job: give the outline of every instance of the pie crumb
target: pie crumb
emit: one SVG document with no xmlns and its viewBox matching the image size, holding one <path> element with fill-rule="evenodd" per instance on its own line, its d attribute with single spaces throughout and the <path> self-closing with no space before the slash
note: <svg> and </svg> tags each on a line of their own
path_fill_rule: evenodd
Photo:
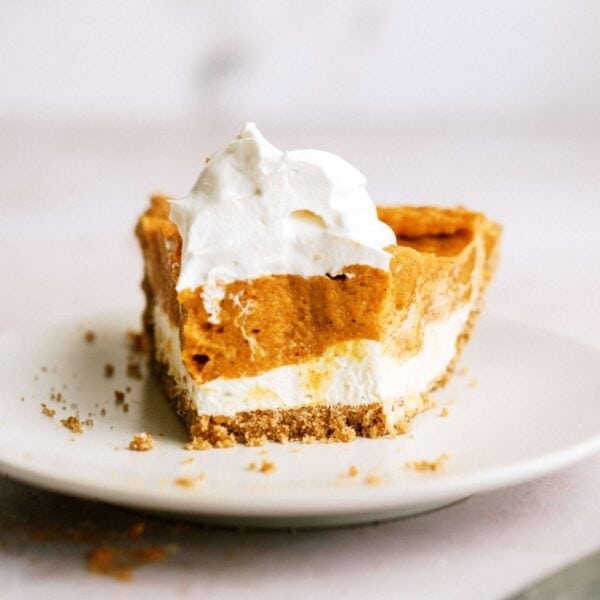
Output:
<svg viewBox="0 0 600 600">
<path fill-rule="evenodd" d="M 467 386 L 470 388 L 474 388 L 476 387 L 478 383 L 476 378 L 473 377 L 468 383 Z"/>
<path fill-rule="evenodd" d="M 276 471 L 276 464 L 267 460 L 263 457 L 260 464 L 253 462 L 249 463 L 247 469 L 251 471 L 258 471 L 265 474 L 268 474 Z"/>
<path fill-rule="evenodd" d="M 364 480 L 364 483 L 368 485 L 375 486 L 380 485 L 382 484 L 384 480 L 382 476 L 377 474 L 372 473 L 367 475 Z"/>
<path fill-rule="evenodd" d="M 41 410 L 42 414 L 51 418 L 55 416 L 56 412 L 55 410 L 48 407 L 45 403 L 41 403 Z"/>
<path fill-rule="evenodd" d="M 110 378 L 114 375 L 115 369 L 113 365 L 109 363 L 108 363 L 104 365 L 104 375 L 106 378 Z"/>
<path fill-rule="evenodd" d="M 118 405 L 123 404 L 125 399 L 125 393 L 119 390 L 115 390 L 114 393 L 115 403 Z"/>
<path fill-rule="evenodd" d="M 180 461 L 180 464 L 184 465 L 193 463 L 195 461 L 195 457 L 191 456 L 193 457 L 189 457 Z"/>
<path fill-rule="evenodd" d="M 84 338 L 85 342 L 91 344 L 95 342 L 96 338 L 96 333 L 92 330 L 86 330 L 84 334 Z"/>
<path fill-rule="evenodd" d="M 405 467 L 412 470 L 416 471 L 427 472 L 436 472 L 441 470 L 444 466 L 446 462 L 450 457 L 450 455 L 445 453 L 441 455 L 433 461 L 425 460 L 414 461 L 405 463 Z"/>
<path fill-rule="evenodd" d="M 151 433 L 141 432 L 135 434 L 132 439 L 129 443 L 129 449 L 135 451 L 139 451 L 139 452 L 151 450 L 154 446 L 154 439 Z"/>
<path fill-rule="evenodd" d="M 201 473 L 195 477 L 184 476 L 176 478 L 174 481 L 175 485 L 186 488 L 191 488 L 195 486 L 199 482 L 205 479 L 205 473 Z"/>
<path fill-rule="evenodd" d="M 439 415 L 441 417 L 447 417 L 449 414 L 448 408 L 444 406 L 444 407 L 441 408 Z"/>
<path fill-rule="evenodd" d="M 78 417 L 74 416 L 70 416 L 64 419 L 61 419 L 61 423 L 64 427 L 68 429 L 74 433 L 79 433 L 77 434 L 83 433 L 83 427 L 81 422 Z"/>
<path fill-rule="evenodd" d="M 138 380 L 142 380 L 143 376 L 140 363 L 133 361 L 127 364 L 126 369 L 126 373 L 128 377 L 134 379 Z"/>
</svg>

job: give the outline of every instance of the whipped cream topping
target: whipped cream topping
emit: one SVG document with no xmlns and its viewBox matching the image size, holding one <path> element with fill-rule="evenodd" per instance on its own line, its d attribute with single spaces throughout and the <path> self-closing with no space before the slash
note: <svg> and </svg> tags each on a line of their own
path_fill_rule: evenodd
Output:
<svg viewBox="0 0 600 600">
<path fill-rule="evenodd" d="M 181 268 L 177 286 L 178 291 L 203 286 L 203 301 L 211 322 L 218 323 L 220 302 L 224 297 L 226 284 L 238 280 L 247 280 L 266 275 L 293 274 L 304 276 L 341 274 L 347 266 L 358 264 L 388 270 L 391 255 L 383 249 L 395 243 L 395 235 L 389 227 L 378 219 L 375 206 L 366 189 L 366 178 L 357 170 L 335 154 L 316 150 L 297 150 L 282 152 L 269 143 L 252 123 L 248 123 L 240 134 L 210 158 L 187 198 L 171 201 L 170 218 L 178 227 L 182 240 Z"/>
</svg>

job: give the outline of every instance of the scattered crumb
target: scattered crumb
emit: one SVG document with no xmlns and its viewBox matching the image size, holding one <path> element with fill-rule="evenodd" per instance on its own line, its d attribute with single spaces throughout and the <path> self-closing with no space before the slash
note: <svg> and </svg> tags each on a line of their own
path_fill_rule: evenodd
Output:
<svg viewBox="0 0 600 600">
<path fill-rule="evenodd" d="M 468 371 L 467 367 L 462 367 L 457 371 L 457 375 L 461 376 L 465 376 L 468 372 Z"/>
<path fill-rule="evenodd" d="M 414 461 L 405 463 L 405 467 L 412 470 L 419 471 L 426 471 L 435 472 L 441 470 L 444 466 L 446 461 L 450 458 L 450 454 L 443 454 L 439 456 L 439 457 L 432 461 L 426 460 Z"/>
<path fill-rule="evenodd" d="M 42 366 L 41 369 L 42 372 L 48 372 L 48 368 L 46 366 Z"/>
<path fill-rule="evenodd" d="M 94 420 L 91 418 L 89 418 L 84 421 L 85 426 L 90 428 L 94 426 Z"/>
<path fill-rule="evenodd" d="M 24 402 L 25 401 L 25 397 L 23 396 L 21 396 L 20 399 L 21 402 Z"/>
<path fill-rule="evenodd" d="M 125 399 L 125 393 L 119 390 L 115 390 L 114 393 L 115 402 L 118 406 L 119 405 L 123 404 Z"/>
<path fill-rule="evenodd" d="M 268 474 L 276 471 L 276 466 L 274 463 L 267 460 L 263 457 L 260 464 L 253 462 L 249 463 L 247 469 L 251 471 L 258 471 L 265 474 Z"/>
<path fill-rule="evenodd" d="M 126 385 L 125 391 L 126 393 L 130 393 L 132 390 L 132 388 L 128 385 L 127 387 Z"/>
<path fill-rule="evenodd" d="M 382 484 L 384 480 L 382 476 L 377 474 L 372 473 L 374 474 L 369 474 L 365 477 L 364 482 L 365 484 L 373 486 L 381 485 Z"/>
<path fill-rule="evenodd" d="M 447 417 L 449 414 L 448 408 L 445 406 L 443 407 L 442 407 L 439 413 L 439 416 L 442 417 Z"/>
<path fill-rule="evenodd" d="M 66 428 L 73 432 L 78 434 L 83 433 L 83 427 L 81 422 L 78 417 L 74 416 L 70 416 L 61 420 L 61 424 Z"/>
<path fill-rule="evenodd" d="M 123 581 L 130 581 L 132 578 L 132 569 L 162 560 L 167 556 L 166 550 L 162 548 L 154 546 L 150 546 L 141 548 L 129 548 L 105 546 L 99 546 L 90 550 L 87 556 L 87 566 L 90 571 L 97 574 L 113 577 L 118 580 Z"/>
<path fill-rule="evenodd" d="M 478 383 L 476 378 L 473 377 L 468 383 L 467 385 L 469 388 L 473 388 L 477 386 Z"/>
<path fill-rule="evenodd" d="M 141 380 L 143 379 L 143 375 L 140 363 L 136 362 L 129 362 L 126 368 L 126 372 L 127 376 L 133 379 Z"/>
<path fill-rule="evenodd" d="M 106 378 L 110 378 L 114 375 L 115 369 L 113 365 L 109 363 L 108 363 L 104 365 L 104 375 Z"/>
<path fill-rule="evenodd" d="M 129 449 L 136 451 L 146 451 L 151 450 L 154 446 L 154 439 L 151 433 L 141 432 L 135 434 L 129 444 Z"/>
<path fill-rule="evenodd" d="M 96 338 L 96 333 L 92 330 L 86 330 L 84 334 L 84 341 L 90 344 L 95 342 Z"/>
<path fill-rule="evenodd" d="M 126 333 L 129 349 L 134 352 L 138 353 L 142 353 L 146 351 L 148 345 L 146 335 L 142 332 L 137 332 L 129 329 Z"/>
<path fill-rule="evenodd" d="M 45 403 L 41 403 L 41 410 L 42 414 L 51 418 L 55 416 L 56 412 L 55 410 L 48 407 Z"/>
<path fill-rule="evenodd" d="M 192 463 L 195 461 L 195 457 L 192 456 L 185 459 L 181 460 L 179 464 L 183 465 Z"/>
<path fill-rule="evenodd" d="M 186 476 L 179 477 L 174 480 L 175 485 L 186 488 L 191 488 L 195 486 L 199 482 L 205 479 L 205 473 L 199 473 L 196 477 L 192 477 Z"/>
<path fill-rule="evenodd" d="M 357 467 L 353 465 L 352 465 L 348 468 L 347 475 L 349 477 L 354 477 L 358 475 L 359 473 L 359 471 Z"/>
<path fill-rule="evenodd" d="M 125 412 L 129 412 L 129 405 L 128 403 L 124 403 L 123 406 L 123 411 Z"/>
</svg>

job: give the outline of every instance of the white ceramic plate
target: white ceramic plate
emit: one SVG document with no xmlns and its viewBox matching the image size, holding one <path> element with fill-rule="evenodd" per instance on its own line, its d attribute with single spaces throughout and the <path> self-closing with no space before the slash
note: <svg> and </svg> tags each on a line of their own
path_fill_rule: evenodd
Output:
<svg viewBox="0 0 600 600">
<path fill-rule="evenodd" d="M 410 434 L 391 439 L 357 440 L 349 444 L 268 444 L 262 448 L 240 447 L 200 452 L 185 451 L 186 433 L 151 378 L 140 381 L 127 378 L 125 371 L 127 348 L 125 330 L 137 327 L 138 315 L 126 312 L 56 325 L 43 330 L 17 332 L 0 336 L 2 407 L 0 414 L 0 470 L 15 479 L 69 494 L 207 522 L 260 526 L 327 526 L 387 519 L 431 510 L 474 494 L 521 482 L 555 471 L 587 456 L 600 448 L 600 351 L 559 336 L 512 322 L 485 316 L 462 360 L 469 373 L 456 376 L 448 388 L 434 396 L 440 407 L 416 418 Z M 138 430 L 154 433 L 156 447 L 147 453 L 127 450 L 129 441 Z M 406 462 L 437 459 L 442 453 L 451 455 L 440 472 L 423 472 L 407 469 Z M 75 434 L 61 426 L 60 419 L 76 413 L 95 422 L 81 434 Z M 260 464 L 263 458 L 276 465 L 276 471 L 267 474 L 247 468 L 251 461 Z M 114 390 L 123 390 L 132 387 L 126 398 L 128 413 L 114 403 Z M 93 329 L 98 336 L 92 345 L 84 341 L 83 331 Z M 112 379 L 103 376 L 104 363 L 114 364 L 116 371 Z M 53 418 L 41 414 L 42 401 L 57 412 Z M 63 394 L 67 403 L 58 403 L 50 398 L 52 389 Z M 190 488 L 174 483 L 179 477 L 195 480 Z M 351 464 L 360 472 L 353 477 L 346 475 Z M 447 406 L 448 417 L 440 417 L 441 407 Z"/>
</svg>

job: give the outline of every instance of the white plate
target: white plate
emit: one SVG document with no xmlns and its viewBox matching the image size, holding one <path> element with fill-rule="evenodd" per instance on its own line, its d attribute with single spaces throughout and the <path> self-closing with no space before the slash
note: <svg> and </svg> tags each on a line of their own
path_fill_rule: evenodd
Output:
<svg viewBox="0 0 600 600">
<path fill-rule="evenodd" d="M 42 330 L 11 333 L 0 337 L 2 408 L 0 415 L 0 471 L 25 482 L 69 494 L 202 521 L 257 526 L 326 526 L 380 520 L 427 511 L 478 493 L 525 481 L 555 471 L 587 456 L 600 448 L 600 351 L 559 336 L 512 322 L 485 316 L 463 359 L 470 373 L 455 377 L 450 386 L 435 396 L 439 406 L 447 406 L 449 415 L 441 418 L 440 407 L 416 418 L 410 434 L 391 439 L 357 440 L 349 444 L 269 444 L 261 448 L 236 447 L 231 449 L 194 452 L 183 449 L 187 434 L 150 377 L 140 382 L 126 377 L 126 330 L 138 326 L 139 316 L 126 312 L 91 318 L 82 323 L 65 323 Z M 153 431 L 157 446 L 150 452 L 134 452 L 127 449 L 130 438 L 136 431 Z M 408 461 L 434 459 L 444 453 L 451 454 L 442 471 L 418 472 L 405 468 Z M 59 425 L 60 419 L 77 412 L 83 420 L 91 413 L 95 425 L 76 435 Z M 268 474 L 247 469 L 250 462 L 261 463 L 264 451 L 277 470 Z M 129 386 L 127 414 L 114 403 L 114 390 Z M 202 472 L 206 478 L 189 488 L 174 483 L 178 477 L 196 478 Z M 66 397 L 66 410 L 49 398 L 52 387 Z M 96 330 L 97 340 L 91 345 L 83 341 L 83 333 L 86 328 Z M 108 379 L 102 375 L 105 362 L 116 366 L 115 377 Z M 58 411 L 54 419 L 40 413 L 41 402 Z M 355 477 L 344 476 L 352 464 L 360 471 Z"/>
</svg>

